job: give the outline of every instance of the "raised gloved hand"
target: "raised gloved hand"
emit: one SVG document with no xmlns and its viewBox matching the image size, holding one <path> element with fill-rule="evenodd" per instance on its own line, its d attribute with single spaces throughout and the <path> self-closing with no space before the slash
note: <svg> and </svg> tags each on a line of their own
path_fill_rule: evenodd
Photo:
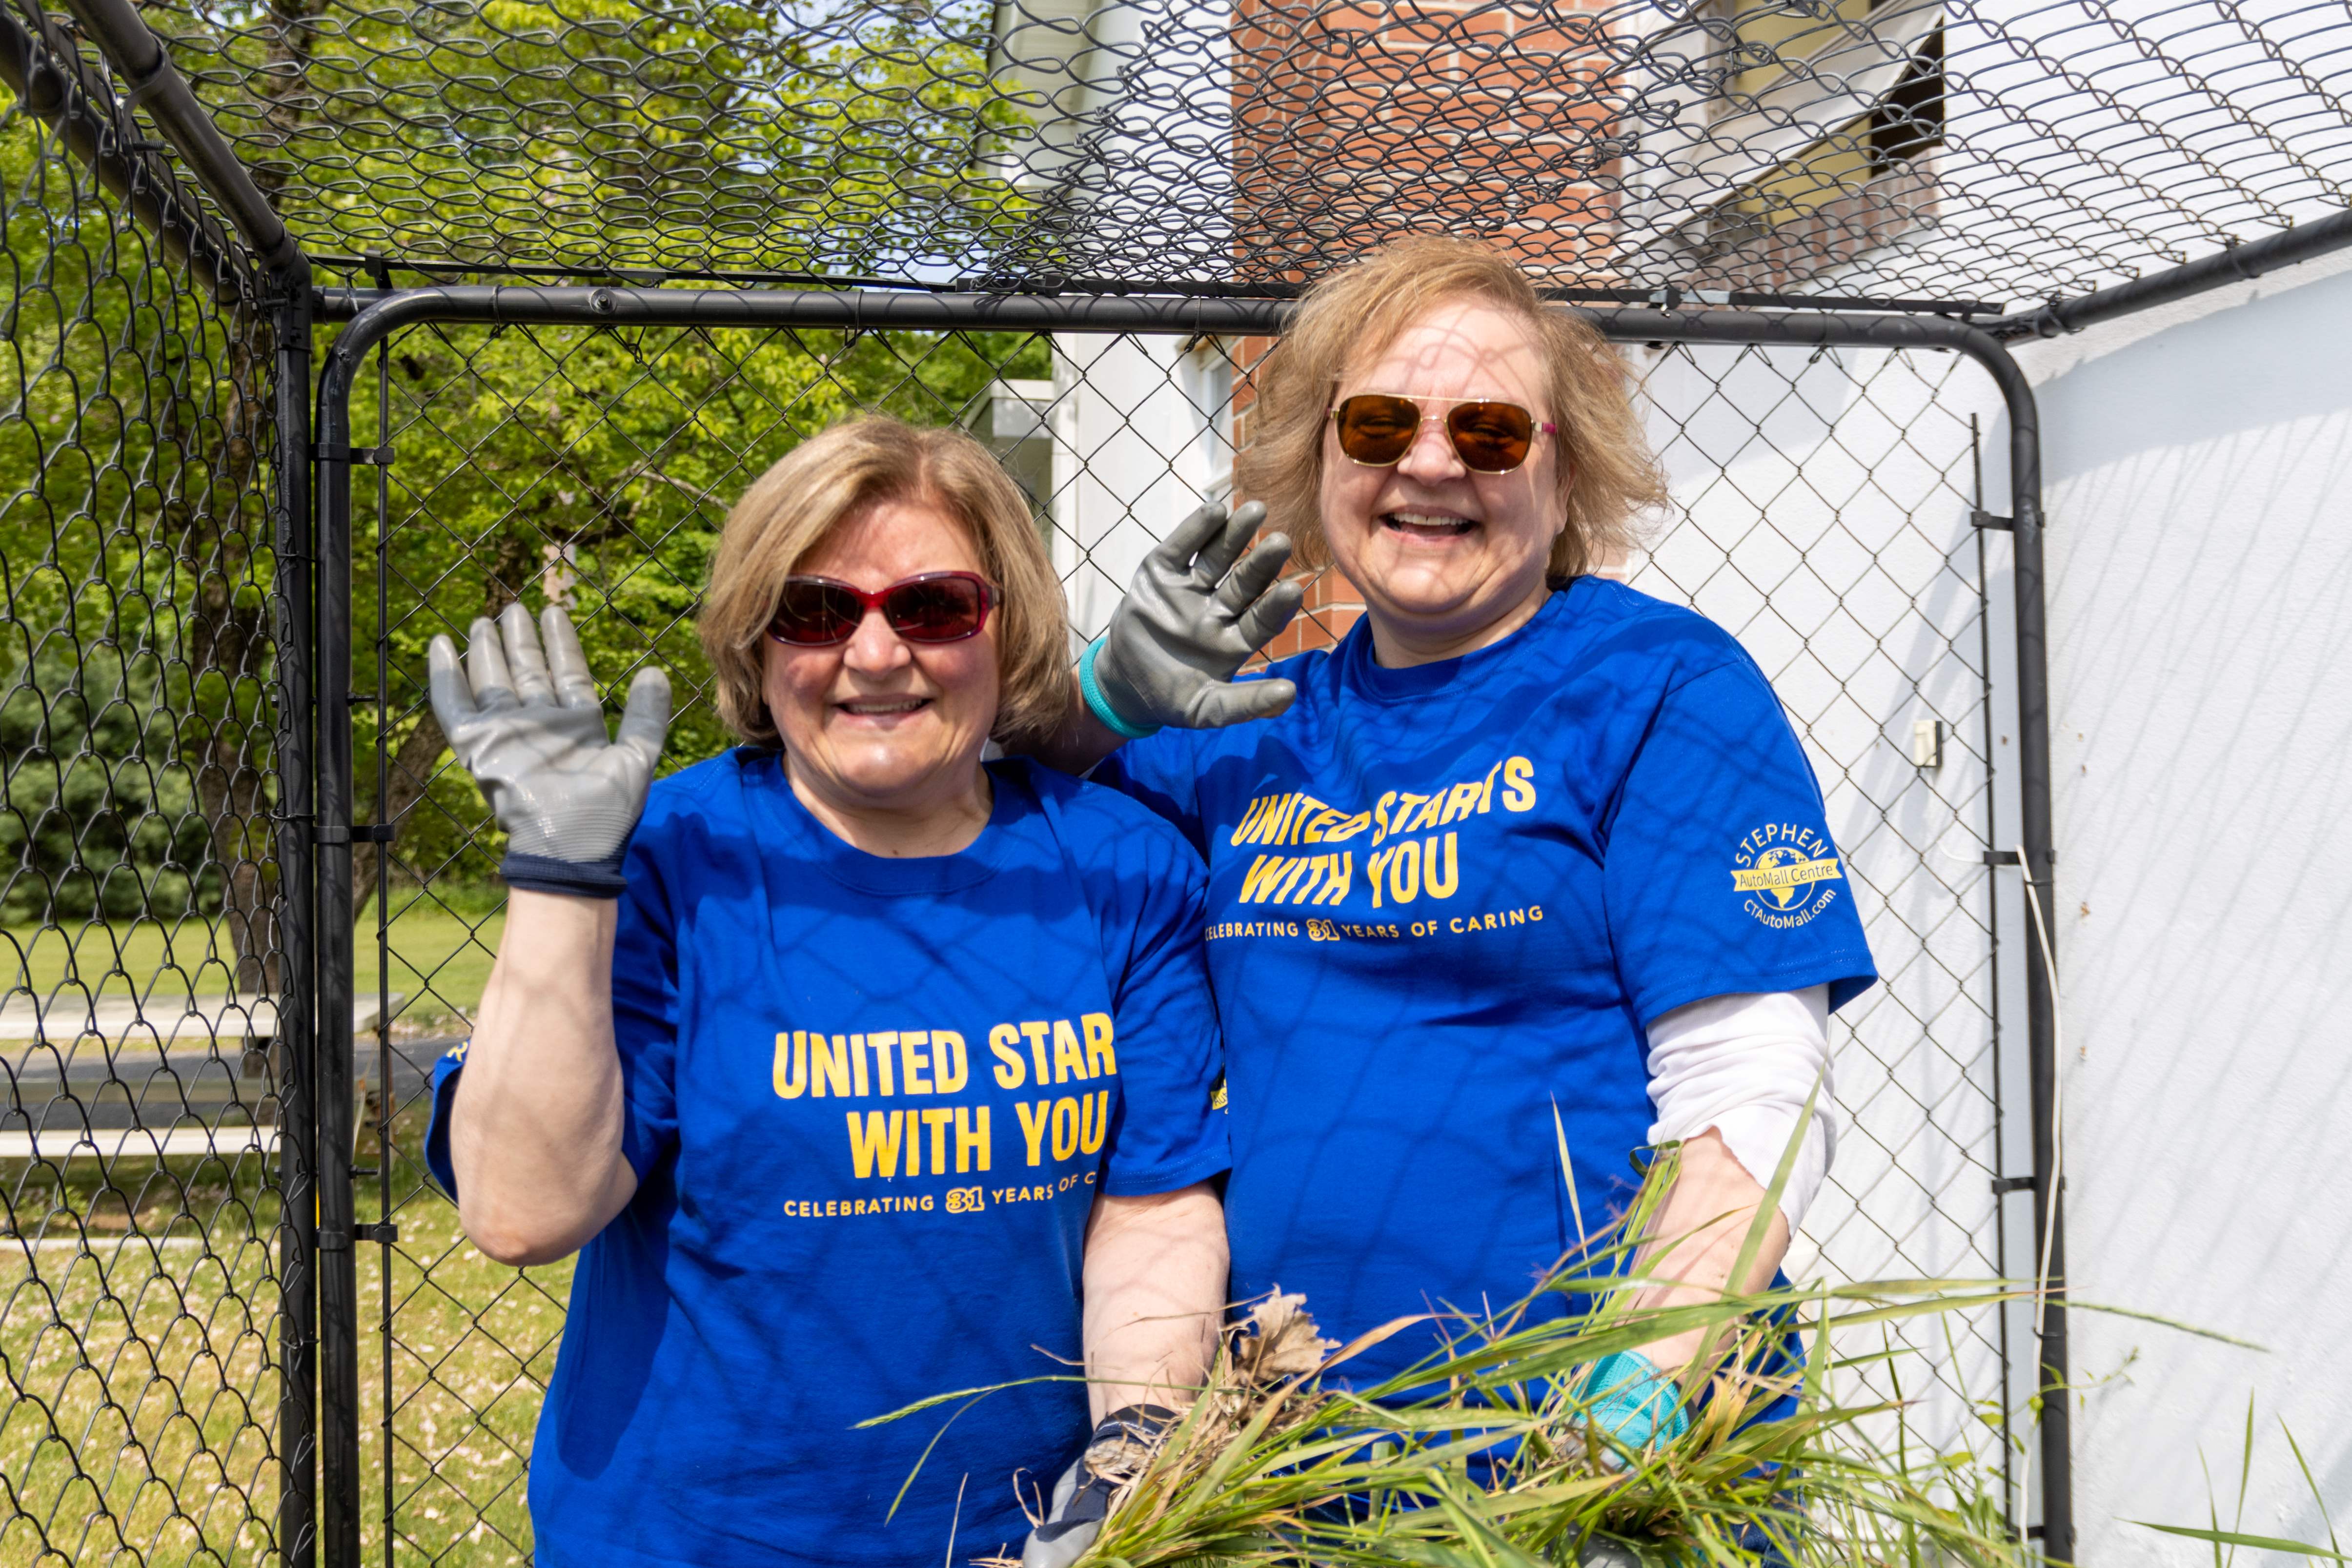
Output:
<svg viewBox="0 0 2352 1568">
<path fill-rule="evenodd" d="M 1244 547 L 1265 517 L 1264 506 L 1252 501 L 1229 516 L 1218 503 L 1206 504 L 1185 519 L 1142 561 L 1104 636 L 1088 648 L 1079 666 L 1082 690 L 1091 712 L 1107 727 L 1127 738 L 1140 738 L 1161 727 L 1210 728 L 1278 715 L 1296 699 L 1296 685 L 1285 679 L 1234 682 L 1240 667 L 1289 623 L 1305 596 L 1301 585 L 1279 579 L 1291 550 L 1286 536 L 1273 533 L 1244 553 Z"/>
<path fill-rule="evenodd" d="M 1587 1416 L 1594 1429 L 1621 1447 L 1634 1450 L 1681 1437 L 1690 1426 L 1680 1384 L 1638 1350 L 1613 1352 L 1587 1368 L 1577 1384 L 1578 1398 L 1586 1402 Z"/>
<path fill-rule="evenodd" d="M 1056 1479 L 1046 1521 L 1034 1528 L 1024 1545 L 1022 1568 L 1069 1568 L 1095 1541 L 1108 1514 L 1109 1502 L 1118 1485 L 1140 1468 L 1162 1433 L 1178 1418 L 1176 1413 L 1157 1405 L 1136 1405 L 1110 1413 L 1096 1426 L 1084 1451 Z"/>
<path fill-rule="evenodd" d="M 669 681 L 660 669 L 647 667 L 634 679 L 617 737 L 609 739 L 601 702 L 569 616 L 552 605 L 543 614 L 545 654 L 527 611 L 518 603 L 506 608 L 497 625 L 478 617 L 470 627 L 466 667 L 447 636 L 436 636 L 427 648 L 431 702 L 451 750 L 479 784 L 509 844 L 500 872 L 510 887 L 577 896 L 617 898 L 623 889 L 622 858 L 645 801 L 665 737 L 672 702 Z"/>
</svg>

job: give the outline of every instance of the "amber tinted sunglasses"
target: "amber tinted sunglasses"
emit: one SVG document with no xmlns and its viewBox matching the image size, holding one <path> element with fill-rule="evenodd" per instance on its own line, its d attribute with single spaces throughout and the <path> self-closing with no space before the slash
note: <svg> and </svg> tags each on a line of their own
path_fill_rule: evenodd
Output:
<svg viewBox="0 0 2352 1568">
<path fill-rule="evenodd" d="M 838 645 L 852 637 L 867 612 L 878 609 L 894 632 L 910 643 L 944 644 L 976 637 L 1001 596 L 995 586 L 975 574 L 951 571 L 919 574 L 870 593 L 836 580 L 815 576 L 788 576 L 768 631 L 776 641 L 797 647 Z"/>
<path fill-rule="evenodd" d="M 1455 400 L 1441 417 L 1448 439 L 1460 460 L 1474 472 L 1497 474 L 1512 471 L 1526 462 L 1537 434 L 1555 434 L 1556 426 L 1537 421 L 1527 408 L 1508 402 L 1490 400 Z M 1389 395 L 1360 395 L 1341 400 L 1330 411 L 1341 452 L 1362 466 L 1383 467 L 1397 465 L 1410 450 L 1423 423 L 1441 416 L 1425 413 L 1421 400 Z"/>
</svg>

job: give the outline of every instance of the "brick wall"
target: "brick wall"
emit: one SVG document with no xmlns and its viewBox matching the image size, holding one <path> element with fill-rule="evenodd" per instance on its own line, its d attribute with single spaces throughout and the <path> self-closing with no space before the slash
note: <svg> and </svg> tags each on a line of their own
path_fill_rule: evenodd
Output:
<svg viewBox="0 0 2352 1568">
<path fill-rule="evenodd" d="M 1309 0 L 1237 0 L 1233 26 L 1237 248 L 1251 281 L 1304 282 L 1317 259 L 1364 251 L 1400 233 L 1433 231 L 1478 237 L 1507 248 L 1538 277 L 1563 283 L 1605 280 L 1618 156 L 1615 110 L 1601 40 L 1601 5 L 1579 0 L 1409 0 L 1376 6 Z M 1363 613 L 1360 592 L 1336 571 L 1308 574 L 1305 613 L 1265 650 L 1274 659 L 1337 642 Z M 1235 438 L 1246 444 L 1253 392 L 1245 374 L 1273 344 L 1269 338 L 1236 343 Z"/>
</svg>

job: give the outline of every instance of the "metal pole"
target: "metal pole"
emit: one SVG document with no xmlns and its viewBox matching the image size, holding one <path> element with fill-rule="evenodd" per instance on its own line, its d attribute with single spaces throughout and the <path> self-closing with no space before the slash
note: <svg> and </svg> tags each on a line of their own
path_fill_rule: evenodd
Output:
<svg viewBox="0 0 2352 1568">
<path fill-rule="evenodd" d="M 2053 821 L 2038 416 L 2029 388 L 2010 406 L 2013 584 L 2016 626 L 2020 791 L 2023 890 L 2038 912 L 2039 934 L 2026 944 L 2027 1021 L 2037 1257 L 2046 1260 L 2048 1299 L 2041 1307 L 2039 1439 L 2042 1468 L 2042 1549 L 2047 1557 L 2074 1562 L 2065 1246 L 2058 1109 L 2054 954 Z"/>
<path fill-rule="evenodd" d="M 2053 300 L 2033 310 L 2017 312 L 1983 324 L 1985 330 L 2001 339 L 2055 336 L 2239 281 L 2245 281 L 2352 245 L 2352 210 L 2293 226 L 2258 241 L 2227 247 L 2217 254 L 2074 299 Z"/>
<path fill-rule="evenodd" d="M 279 1558 L 286 1568 L 307 1568 L 316 1554 L 315 1475 L 317 1458 L 315 1248 L 314 1006 L 316 988 L 311 838 L 316 807 L 311 758 L 318 727 L 313 705 L 310 461 L 311 282 L 308 264 L 299 260 L 273 280 L 284 294 L 272 315 L 277 379 L 273 396 L 278 493 L 276 517 L 278 675 L 281 702 L 278 845 L 280 882 L 280 971 L 275 1040 L 279 1089 L 280 1285 Z"/>
<path fill-rule="evenodd" d="M 349 667 L 350 395 L 367 351 L 399 328 L 428 321 L 496 323 L 1042 331 L 1266 334 L 1278 332 L 1296 306 L 1292 300 L 850 293 L 843 291 L 448 286 L 398 291 L 323 290 L 321 314 L 350 316 L 321 371 L 319 411 L 320 516 L 322 708 L 336 740 L 323 747 L 321 962 L 344 965 L 322 993 L 322 1053 L 341 1052 L 341 1146 L 349 1149 L 350 734 L 345 705 Z M 1984 329 L 1943 317 L 1785 311 L 1577 309 L 1612 341 L 1934 350 L 1965 353 L 1992 374 L 2011 417 L 2011 472 L 2019 672 L 2021 814 L 2028 894 L 2051 916 L 2052 817 L 2038 414 L 2031 385 L 2003 344 Z M 2045 1554 L 2070 1560 L 2073 1536 L 2062 1206 L 2052 1188 L 2056 1152 L 2053 980 L 2036 943 L 2029 947 L 2027 1028 L 2032 1096 L 2037 1242 L 2050 1256 L 2052 1293 L 2039 1345 Z M 349 1161 L 341 1162 L 343 1215 L 348 1226 Z M 338 1492 L 331 1471 L 328 1487 L 331 1530 Z M 337 1104 L 322 1101 L 321 1141 Z M 322 1072 L 321 1095 L 337 1092 Z"/>
<path fill-rule="evenodd" d="M 165 260 L 207 276 L 215 302 L 233 305 L 242 298 L 243 270 L 228 258 L 232 247 L 226 233 L 156 163 L 127 153 L 121 130 L 101 109 L 103 82 L 87 74 L 79 53 L 46 29 L 43 37 L 29 31 L 11 8 L 0 6 L 0 79 L 29 113 L 60 137 L 68 151 L 93 172 L 100 186 L 123 203 L 136 221 L 160 239 Z"/>
<path fill-rule="evenodd" d="M 352 1176 L 354 931 L 352 841 L 352 744 L 350 708 L 351 644 L 351 521 L 348 380 L 331 392 L 326 384 L 338 360 L 330 353 L 317 419 L 318 536 L 319 805 L 317 833 L 319 1004 L 316 1094 L 320 1331 L 320 1532 L 326 1568 L 359 1568 L 361 1542 L 357 1314 Z"/>
<path fill-rule="evenodd" d="M 300 257 L 299 246 L 236 156 L 130 0 L 66 0 L 78 21 L 126 83 L 125 106 L 142 106 L 205 190 L 211 195 L 268 270 L 286 268 Z"/>
</svg>

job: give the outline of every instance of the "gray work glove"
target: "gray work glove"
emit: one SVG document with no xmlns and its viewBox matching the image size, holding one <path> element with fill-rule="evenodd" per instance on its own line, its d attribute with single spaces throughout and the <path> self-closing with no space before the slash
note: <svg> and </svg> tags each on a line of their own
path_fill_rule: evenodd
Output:
<svg viewBox="0 0 2352 1568">
<path fill-rule="evenodd" d="M 1109 1414 L 1095 1428 L 1084 1451 L 1064 1472 L 1055 1486 L 1047 1519 L 1033 1530 L 1024 1545 L 1022 1568 L 1069 1568 L 1097 1540 L 1118 1487 L 1141 1468 L 1162 1433 L 1177 1419 L 1177 1413 L 1156 1405 L 1136 1404 Z"/>
<path fill-rule="evenodd" d="M 545 655 L 526 610 L 517 603 L 504 610 L 495 628 L 487 617 L 472 623 L 465 667 L 447 636 L 435 636 L 427 648 L 431 703 L 454 755 L 477 779 L 509 843 L 500 872 L 510 887 L 577 896 L 617 898 L 623 889 L 622 858 L 645 802 L 670 717 L 671 691 L 666 673 L 649 666 L 635 677 L 617 737 L 609 740 L 600 700 L 570 617 L 553 605 L 543 613 Z"/>
<path fill-rule="evenodd" d="M 1232 514 L 1212 502 L 1187 517 L 1143 560 L 1102 638 L 1089 648 L 1080 666 L 1082 689 L 1096 717 L 1119 734 L 1137 739 L 1164 726 L 1212 728 L 1278 715 L 1296 699 L 1296 686 L 1286 679 L 1234 682 L 1240 667 L 1291 622 L 1304 596 L 1303 586 L 1279 578 L 1291 549 L 1286 536 L 1272 533 L 1244 554 L 1244 547 L 1265 516 L 1263 505 L 1252 501 Z"/>
</svg>

